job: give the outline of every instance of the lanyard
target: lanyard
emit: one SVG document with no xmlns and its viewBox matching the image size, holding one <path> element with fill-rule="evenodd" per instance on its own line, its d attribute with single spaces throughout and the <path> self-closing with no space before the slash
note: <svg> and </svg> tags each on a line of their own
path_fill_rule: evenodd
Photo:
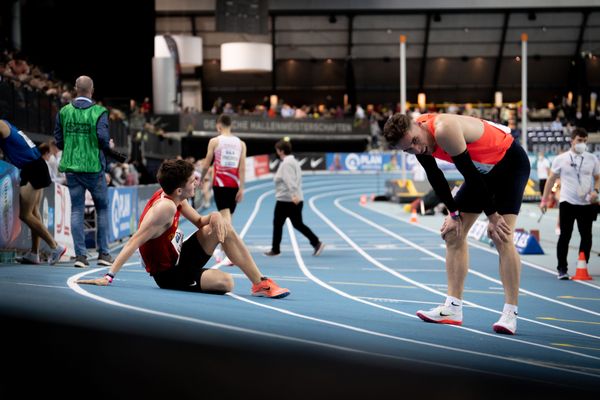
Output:
<svg viewBox="0 0 600 400">
<path fill-rule="evenodd" d="M 577 173 L 577 176 L 579 185 L 581 185 L 580 174 L 582 166 L 584 159 L 583 155 L 579 156 L 581 157 L 581 161 L 580 162 L 579 167 L 577 167 L 576 163 L 571 154 L 569 152 L 569 156 L 571 160 L 571 166 L 576 169 Z"/>
</svg>

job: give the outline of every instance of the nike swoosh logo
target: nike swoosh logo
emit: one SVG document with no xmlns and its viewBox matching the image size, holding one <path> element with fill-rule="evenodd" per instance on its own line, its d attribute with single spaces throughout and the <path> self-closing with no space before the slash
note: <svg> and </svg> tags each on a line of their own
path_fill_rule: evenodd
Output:
<svg viewBox="0 0 600 400">
<path fill-rule="evenodd" d="M 197 286 L 197 282 L 196 281 L 192 281 L 194 282 L 189 285 L 191 287 Z"/>
<path fill-rule="evenodd" d="M 312 159 L 310 160 L 310 164 L 311 168 L 315 168 L 322 163 L 323 159 L 322 157 L 317 159 Z"/>
<path fill-rule="evenodd" d="M 307 159 L 308 158 L 304 158 L 302 159 L 298 162 L 299 166 L 301 166 L 306 163 Z"/>
<path fill-rule="evenodd" d="M 455 302 L 451 302 L 451 305 L 454 306 L 458 306 L 460 305 L 453 303 Z"/>
<path fill-rule="evenodd" d="M 269 162 L 269 168 L 271 169 L 275 169 L 275 167 L 279 164 L 279 160 L 276 159 Z"/>
<path fill-rule="evenodd" d="M 442 317 L 445 317 L 453 315 L 451 314 L 445 314 L 441 312 L 438 314 Z"/>
</svg>

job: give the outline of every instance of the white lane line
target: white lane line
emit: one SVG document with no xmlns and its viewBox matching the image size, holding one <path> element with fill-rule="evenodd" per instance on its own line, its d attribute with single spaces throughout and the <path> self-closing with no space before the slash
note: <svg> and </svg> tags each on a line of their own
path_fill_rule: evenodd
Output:
<svg viewBox="0 0 600 400">
<path fill-rule="evenodd" d="M 424 289 L 445 297 L 446 294 L 430 288 L 399 273 L 377 261 L 356 244 L 315 207 L 314 203 L 316 199 L 332 195 L 330 193 L 312 197 L 309 202 L 312 209 L 341 236 L 358 252 L 375 265 L 395 276 L 403 280 L 414 284 Z M 445 262 L 445 258 L 427 250 L 403 237 L 385 228 L 384 228 L 344 207 L 339 204 L 341 197 L 339 197 L 333 202 L 337 207 L 344 212 L 370 225 L 392 237 L 409 245 L 420 251 Z M 526 318 L 519 317 L 520 320 L 526 321 L 555 329 L 596 339 L 600 339 L 599 336 L 589 334 Z M 524 290 L 521 290 L 526 294 L 582 311 L 594 314 L 600 314 L 590 310 L 585 309 L 575 306 Z M 484 279 L 491 281 L 499 285 L 503 284 L 501 282 L 471 269 L 470 268 L 469 272 Z M 470 304 L 481 309 L 501 315 L 501 312 L 470 302 L 465 301 L 464 303 Z M 335 195 L 342 194 L 338 191 Z"/>
<path fill-rule="evenodd" d="M 337 233 L 360 254 L 371 263 L 399 278 L 423 289 L 439 295 L 445 298 L 445 294 L 419 282 L 409 278 L 399 273 L 379 262 L 366 252 L 351 239 L 328 218 L 321 212 L 316 207 L 314 203 L 317 199 L 334 195 L 343 194 L 339 191 L 334 193 L 327 193 L 311 197 L 309 203 L 314 212 L 330 226 Z M 350 211 L 349 214 L 355 216 L 360 219 L 405 243 L 410 245 L 417 249 L 433 256 L 444 262 L 444 258 L 438 255 L 420 247 L 417 245 L 384 228 L 382 228 L 363 217 Z M 585 333 L 553 325 L 530 319 L 519 317 L 519 319 L 547 327 L 596 339 L 600 339 L 598 336 Z M 474 303 L 465 301 L 463 304 L 469 304 L 480 309 L 488 311 L 497 314 L 501 314 L 500 312 Z M 495 333 L 494 337 L 508 339 Z M 488 334 L 484 332 L 473 330 L 482 334 Z M 494 282 L 501 285 L 500 281 L 494 280 Z M 464 327 L 456 327 L 462 329 L 467 329 Z M 339 202 L 336 199 L 334 203 Z"/>
<path fill-rule="evenodd" d="M 198 324 L 231 331 L 241 333 L 254 335 L 305 344 L 353 353 L 373 355 L 373 353 L 357 349 L 329 344 L 295 337 L 276 334 L 225 324 L 164 312 L 118 302 L 104 297 L 93 294 L 85 290 L 75 282 L 83 276 L 103 270 L 105 268 L 98 268 L 89 271 L 85 271 L 70 277 L 67 282 L 69 288 L 79 294 L 90 299 L 113 306 L 129 310 L 161 317 Z M 406 360 L 419 362 L 419 360 L 414 360 L 406 359 Z M 382 354 L 381 357 L 387 357 Z"/>
<path fill-rule="evenodd" d="M 98 271 L 103 268 L 87 271 L 71 277 L 68 282 L 70 288 L 78 293 L 87 297 L 109 304 L 155 315 L 173 318 L 202 324 L 240 332 L 247 333 L 293 341 L 331 348 L 358 353 L 365 353 L 355 349 L 345 348 L 322 343 L 268 333 L 222 324 L 218 324 L 213 322 L 207 321 L 165 313 L 134 306 L 130 306 L 97 296 L 87 292 L 74 283 L 80 276 Z M 488 371 L 481 371 L 488 374 L 501 375 Z M 258 306 L 265 307 L 265 305 L 251 302 Z M 565 372 L 573 373 L 573 371 L 565 370 Z M 240 298 L 243 302 L 248 300 Z M 291 228 L 288 221 L 288 228 Z M 447 366 L 449 367 L 456 368 L 455 366 Z M 278 309 L 282 312 L 285 310 Z"/>
<path fill-rule="evenodd" d="M 364 334 L 377 336 L 389 339 L 404 341 L 403 338 L 372 331 L 357 327 L 332 321 L 309 316 L 302 314 L 256 302 L 232 293 L 226 294 L 240 301 L 298 318 L 312 321 L 327 325 L 333 326 Z M 449 364 L 445 364 L 436 362 L 426 361 L 420 359 L 415 361 L 429 365 L 433 365 L 455 369 L 480 373 L 491 375 L 497 375 L 524 380 L 546 383 L 548 381 L 530 378 L 525 378 L 521 375 L 511 375 L 499 373 L 493 371 L 483 370 Z M 357 352 L 388 358 L 407 361 L 414 361 L 411 359 L 394 355 L 369 352 L 361 351 L 357 350 Z M 511 358 L 506 358 L 507 361 L 515 361 Z M 564 370 L 567 372 L 578 373 L 570 370 Z M 596 377 L 600 375 L 586 374 Z M 548 366 L 540 364 L 543 368 Z M 423 344 L 420 341 L 415 344 Z M 405 340 L 411 341 L 410 339 Z"/>
<path fill-rule="evenodd" d="M 400 303 L 423 304 L 428 304 L 436 306 L 439 305 L 439 302 L 428 302 L 413 300 L 396 299 L 390 298 L 379 298 L 375 297 L 357 296 L 357 298 L 363 299 L 368 301 L 372 301 L 386 303 Z M 471 306 L 466 306 L 469 307 Z"/>
<path fill-rule="evenodd" d="M 429 255 L 434 258 L 445 263 L 445 257 L 443 257 L 427 250 L 413 242 L 391 231 L 348 209 L 340 204 L 341 201 L 351 197 L 349 196 L 337 198 L 334 203 L 339 209 L 346 213 L 375 228 L 389 236 L 393 237 L 402 242 L 409 245 L 422 252 Z M 598 312 L 564 302 L 524 289 L 520 288 L 519 292 L 547 301 L 597 316 L 600 316 L 600 312 Z M 470 268 L 468 272 L 501 286 L 503 282 Z M 528 320 L 520 317 L 519 319 Z M 600 337 L 595 337 L 599 339 Z"/>
<path fill-rule="evenodd" d="M 68 289 L 68 287 L 67 286 L 49 285 L 37 284 L 18 282 L 17 282 L 12 283 L 16 285 L 29 286 L 40 287 L 53 288 L 64 289 Z M 12 282 L 1 282 L 5 284 L 9 284 Z"/>
<path fill-rule="evenodd" d="M 542 368 L 555 369 L 562 371 L 567 371 L 575 374 L 579 374 L 596 377 L 600 377 L 600 375 L 586 373 L 556 366 L 550 366 L 542 362 L 519 359 L 453 347 L 390 335 L 364 329 L 358 328 L 364 332 L 372 335 L 384 337 L 404 342 L 436 348 L 454 352 L 474 355 L 506 361 L 525 364 Z M 419 318 L 412 314 L 407 313 L 364 300 L 333 287 L 322 281 L 312 274 L 305 264 L 298 247 L 296 237 L 291 223 L 288 219 L 286 225 L 293 245 L 296 258 L 299 267 L 308 278 L 320 286 L 341 296 L 351 300 L 412 318 Z M 507 337 L 499 337 L 499 335 L 482 332 L 474 329 L 458 326 L 454 326 L 450 325 L 450 327 L 456 328 L 503 340 L 507 340 L 526 345 L 553 350 L 564 350 L 553 347 L 530 342 L 523 340 Z M 600 361 L 600 357 L 596 357 L 572 351 L 565 351 L 566 353 Z M 335 325 L 346 329 L 355 330 L 357 328 L 329 321 L 323 321 L 323 323 L 335 324 Z"/>
<path fill-rule="evenodd" d="M 334 281 L 330 281 L 328 282 L 332 284 L 343 285 L 359 286 L 370 287 L 379 287 L 392 288 L 413 289 L 417 289 L 417 287 L 409 285 L 382 284 L 371 283 L 357 282 Z M 313 268 L 311 267 L 311 269 L 315 269 Z"/>
<path fill-rule="evenodd" d="M 369 208 L 369 210 L 385 216 L 385 217 L 394 219 L 404 223 L 424 230 L 429 231 L 439 236 L 439 230 L 427 227 L 427 226 L 411 224 L 408 219 L 405 219 L 392 214 L 385 213 L 385 212 L 376 208 Z M 526 265 L 533 268 L 538 270 L 552 275 L 556 275 L 556 273 L 534 263 L 525 260 L 521 260 L 521 264 Z M 473 242 L 469 240 L 468 245 L 479 249 L 492 254 L 498 255 L 498 252 L 489 246 L 485 246 L 478 243 Z M 600 290 L 600 286 L 595 285 L 585 281 L 576 280 L 578 281 L 572 281 L 595 289 Z"/>
</svg>

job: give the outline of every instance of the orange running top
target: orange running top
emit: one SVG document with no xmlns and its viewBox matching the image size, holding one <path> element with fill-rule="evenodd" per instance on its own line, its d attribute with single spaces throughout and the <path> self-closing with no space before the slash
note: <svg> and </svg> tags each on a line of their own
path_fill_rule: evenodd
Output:
<svg viewBox="0 0 600 400">
<path fill-rule="evenodd" d="M 477 140 L 471 143 L 467 143 L 467 149 L 474 164 L 481 173 L 486 174 L 502 159 L 514 140 L 508 127 L 481 119 L 483 123 L 484 129 L 483 135 Z M 435 120 L 438 114 L 424 114 L 417 118 L 417 121 L 425 124 L 435 140 Z M 436 158 L 444 160 L 453 163 L 452 157 L 438 145 L 432 155 Z"/>
</svg>

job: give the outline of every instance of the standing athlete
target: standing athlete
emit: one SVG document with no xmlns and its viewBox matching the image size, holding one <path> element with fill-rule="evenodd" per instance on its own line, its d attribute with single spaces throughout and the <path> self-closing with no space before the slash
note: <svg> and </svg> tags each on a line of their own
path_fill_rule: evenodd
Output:
<svg viewBox="0 0 600 400">
<path fill-rule="evenodd" d="M 209 142 L 207 152 L 202 169 L 201 182 L 203 180 L 214 160 L 213 173 L 213 194 L 216 206 L 219 211 L 229 224 L 232 222 L 232 216 L 235 211 L 237 204 L 243 200 L 245 178 L 246 146 L 243 141 L 231 133 L 231 118 L 227 115 L 222 114 L 217 118 L 216 127 L 219 135 L 213 138 Z M 219 263 L 223 257 L 222 252 L 217 249 L 215 257 Z"/>
<path fill-rule="evenodd" d="M 437 195 L 450 211 L 441 228 L 441 235 L 446 243 L 446 266 L 448 282 L 448 291 L 445 303 L 428 311 L 419 310 L 416 315 L 428 322 L 462 325 L 462 303 L 465 279 L 469 268 L 467 233 L 482 211 L 488 216 L 488 234 L 493 241 L 499 253 L 499 270 L 504 289 L 505 303 L 501 317 L 492 327 L 498 333 L 515 334 L 517 325 L 518 297 L 521 265 L 519 256 L 513 242 L 513 235 L 517 217 L 521 206 L 525 186 L 529 177 L 530 165 L 526 152 L 513 140 L 508 127 L 472 117 L 449 114 L 423 114 L 415 121 L 406 115 L 395 114 L 385 124 L 384 135 L 390 147 L 414 154 L 425 170 L 429 181 Z M 437 165 L 435 158 L 453 163 L 464 178 L 464 183 L 453 198 L 443 173 Z"/>
<path fill-rule="evenodd" d="M 263 277 L 248 250 L 229 222 L 218 211 L 206 216 L 199 215 L 187 201 L 194 196 L 197 183 L 192 163 L 181 160 L 167 160 L 161 164 L 157 177 L 161 188 L 151 198 L 146 205 L 140 218 L 139 228 L 123 248 L 104 277 L 91 280 L 82 280 L 77 283 L 92 284 L 104 286 L 110 284 L 123 265 L 138 248 L 146 270 L 154 279 L 160 288 L 197 292 L 222 293 L 233 291 L 233 280 L 230 274 L 216 269 L 202 268 L 210 258 L 217 244 L 221 243 L 227 256 L 239 267 L 252 283 L 252 296 L 283 298 L 290 294 L 289 289 L 281 288 L 270 279 Z M 184 242 L 183 234 L 178 228 L 180 214 L 187 219 L 199 229 Z"/>
</svg>

